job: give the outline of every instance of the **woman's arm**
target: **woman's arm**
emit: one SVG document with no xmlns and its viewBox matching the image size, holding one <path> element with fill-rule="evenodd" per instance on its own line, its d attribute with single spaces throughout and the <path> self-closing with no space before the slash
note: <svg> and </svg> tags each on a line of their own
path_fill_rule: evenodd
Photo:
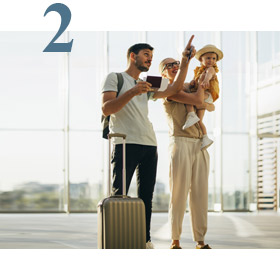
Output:
<svg viewBox="0 0 280 280">
<path fill-rule="evenodd" d="M 168 96 L 168 100 L 172 100 L 177 102 L 186 104 L 198 106 L 202 106 L 204 103 L 204 90 L 200 85 L 196 93 L 188 93 L 182 90 L 178 93 L 169 97 Z"/>
<path fill-rule="evenodd" d="M 201 106 L 198 106 L 195 108 L 199 109 L 203 109 L 208 111 L 211 112 L 215 110 L 215 106 L 212 102 L 211 104 L 209 103 L 204 102 Z"/>
<path fill-rule="evenodd" d="M 191 59 L 195 56 L 196 51 L 194 47 L 191 44 L 194 37 L 194 35 L 192 35 L 185 49 L 182 54 L 182 57 L 179 70 L 178 71 L 175 80 L 166 90 L 162 91 L 155 91 L 153 98 L 163 98 L 168 97 L 177 93 L 181 91 L 188 71 L 188 67 Z M 188 56 L 192 47 L 192 51 L 190 59 L 189 60 Z"/>
</svg>

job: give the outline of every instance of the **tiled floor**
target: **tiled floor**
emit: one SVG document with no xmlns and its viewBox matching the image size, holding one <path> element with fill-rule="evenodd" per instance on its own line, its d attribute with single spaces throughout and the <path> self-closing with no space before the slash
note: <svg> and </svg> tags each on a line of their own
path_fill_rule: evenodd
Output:
<svg viewBox="0 0 280 280">
<path fill-rule="evenodd" d="M 63 249 L 71 248 L 84 249 L 88 248 L 93 249 L 97 248 L 97 214 L 92 214 L 0 214 L 0 248 L 15 249 Z M 275 248 L 280 249 L 280 214 L 271 212 L 267 213 L 209 213 L 208 226 L 208 232 L 206 236 L 206 242 L 216 249 L 271 249 Z M 156 249 L 168 249 L 170 244 L 169 229 L 167 221 L 167 213 L 154 213 L 152 217 L 152 227 L 151 236 Z M 195 244 L 192 240 L 189 218 L 189 214 L 187 213 L 184 220 L 181 244 L 184 249 L 190 249 L 194 248 Z"/>
</svg>

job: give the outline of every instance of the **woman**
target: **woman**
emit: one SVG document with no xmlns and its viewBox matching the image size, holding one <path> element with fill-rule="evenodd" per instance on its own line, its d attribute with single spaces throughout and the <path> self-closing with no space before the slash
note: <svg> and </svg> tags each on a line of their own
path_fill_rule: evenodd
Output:
<svg viewBox="0 0 280 280">
<path fill-rule="evenodd" d="M 204 108 L 210 111 L 214 111 L 214 105 L 204 103 L 204 91 L 200 84 L 196 93 L 192 94 L 186 93 L 189 84 L 185 84 L 184 91 L 165 99 L 163 103 L 167 117 L 169 128 L 170 143 L 169 147 L 170 159 L 170 172 L 169 176 L 170 190 L 169 219 L 171 225 L 172 243 L 170 249 L 181 249 L 180 240 L 184 215 L 186 208 L 186 203 L 189 192 L 189 203 L 191 223 L 192 226 L 193 240 L 197 242 L 196 249 L 211 249 L 209 245 L 204 243 L 204 239 L 207 229 L 208 195 L 209 153 L 200 149 L 202 134 L 201 128 L 197 123 L 185 130 L 182 130 L 187 112 L 185 104 L 190 104 L 200 108 Z M 169 84 L 173 83 L 180 65 L 180 63 L 172 58 L 166 58 L 159 65 L 161 75 L 169 80 Z M 196 53 L 192 53 L 192 58 L 195 54 Z"/>
</svg>

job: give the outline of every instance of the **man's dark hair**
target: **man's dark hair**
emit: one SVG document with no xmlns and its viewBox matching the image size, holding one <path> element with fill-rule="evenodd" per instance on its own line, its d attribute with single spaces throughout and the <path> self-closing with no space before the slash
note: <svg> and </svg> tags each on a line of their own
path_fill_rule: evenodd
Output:
<svg viewBox="0 0 280 280">
<path fill-rule="evenodd" d="M 137 44 L 136 44 L 130 47 L 127 52 L 127 60 L 129 60 L 130 55 L 132 52 L 136 54 L 138 54 L 140 50 L 147 49 L 151 50 L 152 52 L 154 48 L 148 44 L 144 43 L 139 43 Z"/>
</svg>

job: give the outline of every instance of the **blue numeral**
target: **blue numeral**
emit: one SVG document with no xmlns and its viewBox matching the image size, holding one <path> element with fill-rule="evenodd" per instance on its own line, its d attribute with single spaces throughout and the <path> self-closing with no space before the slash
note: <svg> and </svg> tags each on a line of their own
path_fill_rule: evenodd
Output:
<svg viewBox="0 0 280 280">
<path fill-rule="evenodd" d="M 69 8 L 65 5 L 61 3 L 55 3 L 48 7 L 44 15 L 45 17 L 50 11 L 55 11 L 59 13 L 61 17 L 61 24 L 59 30 L 51 41 L 43 51 L 44 52 L 71 52 L 73 41 L 66 43 L 55 43 L 55 42 L 65 30 L 69 24 L 71 19 L 71 12 Z"/>
</svg>

